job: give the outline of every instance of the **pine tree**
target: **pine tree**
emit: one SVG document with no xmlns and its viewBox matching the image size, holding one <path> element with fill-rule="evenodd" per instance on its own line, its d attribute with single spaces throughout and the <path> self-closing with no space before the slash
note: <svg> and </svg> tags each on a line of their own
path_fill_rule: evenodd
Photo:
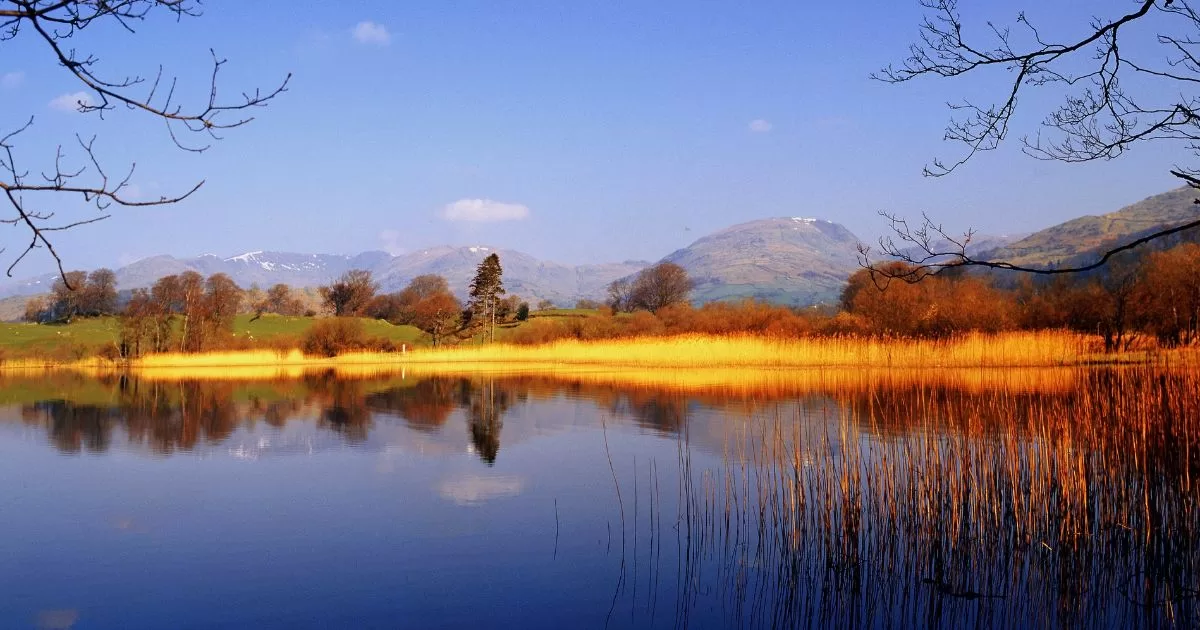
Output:
<svg viewBox="0 0 1200 630">
<path fill-rule="evenodd" d="M 481 324 L 490 324 L 489 340 L 494 340 L 495 321 L 497 304 L 499 297 L 505 294 L 502 282 L 502 270 L 498 255 L 493 252 L 479 264 L 476 275 L 470 284 L 470 299 L 469 308 L 473 314 L 472 321 Z"/>
</svg>

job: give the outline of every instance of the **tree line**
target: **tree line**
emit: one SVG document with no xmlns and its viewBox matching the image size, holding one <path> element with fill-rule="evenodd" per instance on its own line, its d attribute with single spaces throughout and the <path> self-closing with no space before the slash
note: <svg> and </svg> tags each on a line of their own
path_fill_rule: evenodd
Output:
<svg viewBox="0 0 1200 630">
<path fill-rule="evenodd" d="M 931 275 L 905 262 L 889 262 L 881 269 L 863 269 L 852 276 L 842 294 L 839 326 L 847 332 L 907 336 L 945 336 L 966 331 L 996 331 L 1014 329 L 1066 329 L 1102 336 L 1107 350 L 1126 350 L 1138 335 L 1148 336 L 1169 347 L 1200 342 L 1200 245 L 1186 241 L 1168 249 L 1138 253 L 1129 252 L 1115 260 L 1102 272 L 1039 278 L 1025 274 L 1015 277 L 954 270 Z M 916 283 L 898 280 L 915 273 Z"/>
<path fill-rule="evenodd" d="M 118 298 L 115 273 L 106 267 L 89 272 L 77 271 L 66 272 L 54 281 L 49 298 L 39 297 L 28 300 L 25 307 L 24 319 L 31 322 L 70 321 L 77 317 L 99 316 L 116 314 L 118 309 Z"/>
<path fill-rule="evenodd" d="M 700 332 L 712 334 L 839 335 L 939 338 L 972 331 L 991 332 L 1025 329 L 1065 329 L 1101 336 L 1108 350 L 1127 350 L 1136 339 L 1150 338 L 1167 347 L 1200 343 L 1200 243 L 1182 242 L 1172 248 L 1122 257 L 1102 273 L 1041 277 L 973 273 L 966 269 L 930 274 L 903 268 L 910 263 L 895 261 L 851 275 L 836 306 L 800 309 L 754 302 L 708 304 L 695 308 L 687 301 L 693 282 L 680 266 L 665 262 L 611 284 L 605 310 L 586 317 L 539 319 L 514 331 L 508 338 L 516 343 L 538 343 L 566 337 L 587 339 Z M 56 283 L 49 298 L 31 300 L 27 309 L 32 321 L 66 321 L 79 317 L 120 314 L 120 356 L 136 356 L 148 352 L 197 352 L 232 346 L 234 314 L 316 315 L 292 288 L 280 283 L 265 291 L 243 291 L 224 273 L 206 277 L 191 271 L 162 278 L 149 288 L 132 290 L 124 307 L 119 310 L 114 273 L 103 268 L 90 273 L 70 272 Z M 388 349 L 365 338 L 360 317 L 417 327 L 436 345 L 473 339 L 494 340 L 496 328 L 530 318 L 530 304 L 506 293 L 500 259 L 493 253 L 478 265 L 465 305 L 455 296 L 445 278 L 437 275 L 419 275 L 398 292 L 382 293 L 368 270 L 352 270 L 317 291 L 330 318 L 313 324 L 302 348 L 316 354 L 334 354 L 350 349 Z M 916 283 L 899 280 L 914 274 Z M 554 306 L 542 300 L 539 310 Z"/>
<path fill-rule="evenodd" d="M 146 352 L 200 352 L 220 348 L 232 336 L 234 319 L 244 298 L 244 292 L 227 274 L 217 273 L 206 278 L 192 270 L 176 275 L 169 275 L 159 279 L 148 289 L 134 289 L 120 317 L 119 352 L 121 357 L 139 356 Z"/>
</svg>

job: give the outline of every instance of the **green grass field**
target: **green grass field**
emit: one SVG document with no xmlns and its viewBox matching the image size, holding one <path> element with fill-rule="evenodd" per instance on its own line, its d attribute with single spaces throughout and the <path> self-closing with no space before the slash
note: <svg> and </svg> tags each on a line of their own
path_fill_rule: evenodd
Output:
<svg viewBox="0 0 1200 630">
<path fill-rule="evenodd" d="M 78 319 L 68 324 L 0 323 L 0 359 L 48 359 L 58 361 L 74 360 L 96 355 L 104 348 L 113 346 L 118 340 L 119 323 L 115 317 Z M 296 340 L 297 346 L 315 320 L 311 318 L 265 315 L 253 322 L 250 315 L 238 315 L 234 325 L 234 336 L 267 345 L 286 339 Z M 412 346 L 429 344 L 427 336 L 413 326 L 397 326 L 381 320 L 363 319 L 366 335 Z"/>
<path fill-rule="evenodd" d="M 68 324 L 0 323 L 0 359 L 45 357 L 56 360 L 78 359 L 96 354 L 104 347 L 112 345 L 118 338 L 118 324 L 116 318 L 105 317 L 77 320 Z"/>
<path fill-rule="evenodd" d="M 45 359 L 57 361 L 71 361 L 95 355 L 118 342 L 119 321 L 113 317 L 76 319 L 69 324 L 0 323 L 0 360 L 25 359 Z M 272 346 L 283 340 L 295 340 L 297 348 L 316 318 L 292 317 L 267 314 L 253 321 L 251 315 L 246 314 L 236 317 L 233 331 L 236 338 L 249 340 L 256 345 Z M 412 348 L 431 344 L 429 337 L 413 326 L 391 324 L 385 321 L 363 318 L 363 326 L 368 337 L 388 339 L 396 344 L 407 344 Z M 543 318 L 560 318 L 569 319 L 595 316 L 600 311 L 573 309 L 553 309 L 531 313 L 531 320 Z M 497 325 L 497 341 L 503 341 L 522 325 L 519 321 Z M 463 343 L 480 343 L 484 337 L 482 333 L 477 338 Z"/>
</svg>

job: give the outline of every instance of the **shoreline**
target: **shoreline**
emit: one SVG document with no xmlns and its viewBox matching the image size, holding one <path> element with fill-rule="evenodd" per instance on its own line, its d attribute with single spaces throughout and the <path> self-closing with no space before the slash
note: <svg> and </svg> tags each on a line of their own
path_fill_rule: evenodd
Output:
<svg viewBox="0 0 1200 630">
<path fill-rule="evenodd" d="M 446 371 L 477 371 L 549 370 L 565 368 L 694 370 L 729 369 L 767 370 L 786 369 L 928 369 L 1090 367 L 1168 363 L 1195 363 L 1200 354 L 1195 349 L 1145 350 L 1105 353 L 1099 338 L 1053 331 L 1030 333 L 973 334 L 942 340 L 930 340 L 828 337 L 790 339 L 753 336 L 686 335 L 589 341 L 565 340 L 530 346 L 502 344 L 415 350 L 407 352 L 350 352 L 331 357 L 306 356 L 298 350 L 282 351 L 266 350 L 222 351 L 192 354 L 161 354 L 116 361 L 94 357 L 66 362 L 20 359 L 0 363 L 0 373 L 45 370 L 72 370 L 92 373 L 209 371 L 236 368 L 314 371 L 342 368 L 414 369 Z"/>
</svg>

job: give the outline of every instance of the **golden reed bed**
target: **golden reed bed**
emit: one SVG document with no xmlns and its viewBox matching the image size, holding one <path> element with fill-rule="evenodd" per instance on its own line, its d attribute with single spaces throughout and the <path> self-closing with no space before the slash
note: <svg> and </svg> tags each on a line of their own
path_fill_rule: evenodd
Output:
<svg viewBox="0 0 1200 630">
<path fill-rule="evenodd" d="M 966 336 L 950 340 L 877 340 L 846 338 L 780 339 L 744 336 L 722 337 L 696 335 L 586 342 L 564 341 L 538 346 L 496 345 L 417 350 L 406 353 L 354 353 L 331 358 L 305 356 L 298 351 L 283 353 L 264 351 L 153 355 L 125 363 L 90 359 L 66 365 L 49 365 L 33 362 L 4 364 L 7 374 L 37 374 L 49 368 L 99 376 L 133 372 L 141 379 L 158 381 L 207 380 L 273 381 L 298 379 L 315 372 L 332 372 L 343 379 L 481 375 L 500 377 L 543 376 L 586 384 L 742 396 L 774 396 L 815 391 L 868 391 L 878 387 L 940 384 L 972 391 L 1066 391 L 1075 385 L 1080 365 L 1129 363 L 1192 367 L 1200 366 L 1200 354 L 1193 350 L 1105 355 L 1098 338 L 1058 332 Z"/>
<path fill-rule="evenodd" d="M 884 369 L 1065 367 L 1100 363 L 1195 362 L 1196 351 L 1105 354 L 1097 337 L 1050 331 L 1006 333 L 997 335 L 972 334 L 945 340 L 871 339 L 849 337 L 782 339 L 752 336 L 717 336 L 693 334 L 680 336 L 590 341 L 564 340 L 538 346 L 494 345 L 415 350 L 405 353 L 349 353 L 330 358 L 306 356 L 297 350 L 284 353 L 266 350 L 188 354 L 155 354 L 122 363 L 95 358 L 67 364 L 51 364 L 35 361 L 18 361 L 2 364 L 8 370 L 67 368 L 93 373 L 129 370 L 170 374 L 170 378 L 192 377 L 229 378 L 240 372 L 258 373 L 261 377 L 298 375 L 307 371 L 331 369 L 348 372 L 411 370 L 455 372 L 546 370 L 560 368 L 641 368 L 676 371 L 663 378 L 677 378 L 679 370 L 821 368 Z"/>
</svg>

